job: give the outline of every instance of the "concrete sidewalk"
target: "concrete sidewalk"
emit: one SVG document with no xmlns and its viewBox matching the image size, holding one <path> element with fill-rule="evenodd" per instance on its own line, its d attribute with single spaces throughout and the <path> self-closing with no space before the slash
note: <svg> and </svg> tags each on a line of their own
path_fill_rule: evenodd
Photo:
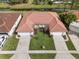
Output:
<svg viewBox="0 0 79 59">
<path fill-rule="evenodd" d="M 61 53 L 59 54 L 67 53 L 70 52 L 68 53 L 78 54 L 79 52 L 77 51 L 67 51 L 69 52 L 65 51 L 61 51 L 51 50 L 29 50 L 28 53 L 33 54 L 45 54 L 50 53 L 48 54 L 55 53 Z"/>
<path fill-rule="evenodd" d="M 54 37 L 53 35 L 55 46 L 56 50 L 59 51 L 66 51 L 66 53 L 57 53 L 56 58 L 54 59 L 75 59 L 68 51 L 68 49 L 65 42 L 63 37 L 60 35 L 55 35 Z"/>
<path fill-rule="evenodd" d="M 71 40 L 73 43 L 73 44 L 78 52 L 79 52 L 79 36 L 78 38 L 75 34 L 71 34 L 69 35 L 71 39 Z"/>
<path fill-rule="evenodd" d="M 31 37 L 28 35 L 26 36 L 24 36 L 20 38 L 17 49 L 15 53 L 15 55 L 10 59 L 30 59 L 30 57 L 28 53 L 27 53 L 29 49 L 29 45 Z"/>
<path fill-rule="evenodd" d="M 0 54 L 14 54 L 16 52 L 14 51 L 0 51 Z"/>
</svg>

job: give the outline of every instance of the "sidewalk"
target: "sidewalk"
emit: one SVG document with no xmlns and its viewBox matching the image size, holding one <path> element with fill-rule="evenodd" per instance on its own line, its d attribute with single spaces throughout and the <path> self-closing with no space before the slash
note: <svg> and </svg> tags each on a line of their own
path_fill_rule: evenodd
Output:
<svg viewBox="0 0 79 59">
<path fill-rule="evenodd" d="M 27 53 L 29 48 L 30 38 L 31 40 L 30 36 L 24 36 L 20 38 L 17 49 L 15 53 L 15 55 L 10 59 L 30 59 L 30 57 L 28 53 Z"/>
<path fill-rule="evenodd" d="M 79 53 L 79 52 L 75 51 L 67 51 L 69 52 L 65 51 L 61 51 L 51 50 L 31 50 L 29 51 L 28 52 L 28 53 L 33 54 L 43 54 L 52 53 L 56 53 L 54 54 L 58 53 L 62 53 L 60 54 L 65 53 L 69 53 L 67 52 L 71 53 L 74 53 L 75 54 Z"/>
<path fill-rule="evenodd" d="M 16 52 L 14 51 L 0 51 L 0 54 L 14 54 Z"/>
<path fill-rule="evenodd" d="M 75 59 L 68 51 L 68 49 L 64 40 L 62 36 L 60 35 L 55 35 L 54 37 L 53 35 L 55 46 L 56 50 L 59 51 L 66 51 L 66 53 L 57 53 L 56 58 L 54 59 Z"/>
</svg>

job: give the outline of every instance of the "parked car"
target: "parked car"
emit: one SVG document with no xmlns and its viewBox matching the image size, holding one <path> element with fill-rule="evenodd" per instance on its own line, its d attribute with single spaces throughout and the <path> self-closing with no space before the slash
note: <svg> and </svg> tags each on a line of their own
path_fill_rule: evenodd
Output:
<svg viewBox="0 0 79 59">
<path fill-rule="evenodd" d="M 4 43 L 7 38 L 7 36 L 0 35 L 0 49 L 2 47 Z"/>
</svg>

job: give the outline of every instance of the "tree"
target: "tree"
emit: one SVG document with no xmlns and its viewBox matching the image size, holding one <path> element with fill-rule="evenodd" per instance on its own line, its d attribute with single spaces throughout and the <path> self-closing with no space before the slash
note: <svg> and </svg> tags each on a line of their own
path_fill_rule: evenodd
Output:
<svg viewBox="0 0 79 59">
<path fill-rule="evenodd" d="M 68 29 L 70 24 L 71 23 L 73 22 L 76 21 L 76 19 L 77 19 L 75 15 L 71 13 L 64 13 L 59 15 L 61 20 L 65 25 L 68 30 L 70 29 Z"/>
<path fill-rule="evenodd" d="M 71 8 L 72 10 L 75 2 L 74 0 L 71 0 Z"/>
<path fill-rule="evenodd" d="M 42 4 L 40 5 L 44 4 L 48 4 L 49 2 L 50 1 L 52 0 L 33 0 L 34 3 L 37 4 Z"/>
<path fill-rule="evenodd" d="M 50 2 L 50 0 L 44 0 L 45 4 L 48 4 Z M 53 2 L 51 1 L 51 2 Z"/>
<path fill-rule="evenodd" d="M 10 0 L 8 1 L 12 4 L 21 3 L 25 3 L 27 1 L 25 0 Z"/>
</svg>

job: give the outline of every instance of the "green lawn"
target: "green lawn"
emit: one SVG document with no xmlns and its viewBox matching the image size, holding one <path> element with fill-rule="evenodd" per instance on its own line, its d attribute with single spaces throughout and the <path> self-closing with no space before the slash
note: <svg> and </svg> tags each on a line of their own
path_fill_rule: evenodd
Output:
<svg viewBox="0 0 79 59">
<path fill-rule="evenodd" d="M 66 44 L 69 50 L 76 50 L 68 34 L 67 35 L 69 39 L 70 40 L 66 41 Z"/>
<path fill-rule="evenodd" d="M 30 54 L 31 59 L 55 59 L 55 55 L 57 54 Z"/>
<path fill-rule="evenodd" d="M 50 37 L 46 34 L 42 32 L 38 32 L 31 40 L 30 45 L 30 50 L 55 50 L 55 48 L 53 38 Z M 43 48 L 44 45 L 45 48 Z"/>
<path fill-rule="evenodd" d="M 37 10 L 44 9 L 50 9 L 53 8 L 51 9 L 56 8 L 64 8 L 64 5 L 56 5 L 58 4 L 48 5 L 49 4 L 45 5 L 39 5 L 31 4 L 33 5 L 21 4 L 17 4 L 9 7 L 11 8 L 9 9 L 14 10 L 25 10 L 32 9 L 30 10 L 35 9 L 39 9 Z"/>
<path fill-rule="evenodd" d="M 63 8 L 67 9 L 71 9 L 71 5 L 67 3 L 65 4 L 51 4 L 53 5 L 47 4 L 39 5 L 33 4 L 33 0 L 29 0 L 28 3 L 23 3 L 11 5 L 7 3 L 0 3 L 0 9 L 3 9 L 12 10 L 10 11 L 15 10 L 13 11 L 18 10 L 22 10 L 20 11 L 29 10 L 36 9 L 40 10 L 45 9 L 52 9 L 57 8 L 61 9 L 59 8 L 65 9 Z M 78 6 L 79 8 L 79 3 L 75 3 L 73 10 L 74 9 L 76 9 L 74 10 L 79 9 Z"/>
<path fill-rule="evenodd" d="M 12 58 L 12 54 L 0 54 L 0 59 L 10 59 L 11 56 Z"/>
<path fill-rule="evenodd" d="M 71 54 L 77 59 L 79 59 L 79 54 Z"/>
<path fill-rule="evenodd" d="M 14 34 L 12 37 L 8 38 L 5 42 L 4 46 L 3 46 L 2 50 L 16 50 L 17 44 L 18 46 L 18 41 L 20 40 L 16 39 L 16 36 Z"/>
<path fill-rule="evenodd" d="M 66 40 L 66 44 L 69 50 L 76 50 L 73 44 L 70 39 L 67 41 Z"/>
<path fill-rule="evenodd" d="M 9 4 L 5 3 L 0 3 L 0 8 L 5 9 L 9 8 Z"/>
</svg>

